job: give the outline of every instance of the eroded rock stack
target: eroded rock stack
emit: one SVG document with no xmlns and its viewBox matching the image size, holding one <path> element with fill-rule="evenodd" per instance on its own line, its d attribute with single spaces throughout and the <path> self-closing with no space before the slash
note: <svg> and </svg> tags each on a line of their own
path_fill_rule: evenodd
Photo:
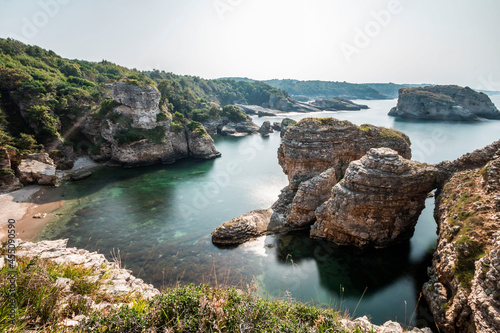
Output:
<svg viewBox="0 0 500 333">
<path fill-rule="evenodd" d="M 349 163 L 360 158 L 371 148 L 384 147 L 392 148 L 405 158 L 411 159 L 410 140 L 404 133 L 390 129 L 368 125 L 357 126 L 348 121 L 342 121 L 332 118 L 321 119 L 317 118 L 309 118 L 301 121 L 286 132 L 278 151 L 278 160 L 284 172 L 288 177 L 290 184 L 309 179 L 334 166 L 340 177 L 344 173 Z"/>
<path fill-rule="evenodd" d="M 390 147 L 406 158 L 411 158 L 410 141 L 406 135 L 397 131 L 369 125 L 357 126 L 347 121 L 340 121 L 332 118 L 322 119 L 310 119 L 303 120 L 288 130 L 285 134 L 278 150 L 278 160 L 289 180 L 289 185 L 282 192 L 278 200 L 273 206 L 274 213 L 271 219 L 271 225 L 284 228 L 309 227 L 315 220 L 315 210 L 330 197 L 330 192 L 335 183 L 342 178 L 350 162 L 361 158 L 369 149 L 379 147 Z"/>
<path fill-rule="evenodd" d="M 403 133 L 385 128 L 368 125 L 357 126 L 347 121 L 341 121 L 331 118 L 324 119 L 310 118 L 301 121 L 285 130 L 282 143 L 278 151 L 278 160 L 289 180 L 289 185 L 283 189 L 278 201 L 272 206 L 272 214 L 270 220 L 266 222 L 266 233 L 309 228 L 316 219 L 316 209 L 330 198 L 332 188 L 343 176 L 350 162 L 360 158 L 370 149 L 376 147 L 390 147 L 406 158 L 411 158 L 410 143 L 409 138 Z M 237 218 L 230 222 L 237 234 L 242 230 L 248 229 L 244 225 L 234 228 L 234 223 L 246 223 L 247 219 Z M 217 245 L 220 238 L 217 231 L 212 234 L 212 239 Z M 228 233 L 229 229 L 224 229 L 226 233 L 224 244 L 229 243 L 231 238 Z M 235 235 L 233 243 L 240 243 L 244 238 Z M 259 234 L 252 234 L 253 238 Z"/>
<path fill-rule="evenodd" d="M 402 240 L 409 239 L 412 235 L 419 216 L 424 207 L 427 194 L 437 186 L 438 181 L 442 174 L 437 168 L 405 159 L 398 155 L 396 151 L 386 148 L 374 148 L 359 160 L 350 163 L 344 178 L 333 188 L 331 198 L 322 205 L 316 212 L 317 219 L 311 230 L 311 237 L 324 238 L 339 244 L 384 247 Z"/>
</svg>

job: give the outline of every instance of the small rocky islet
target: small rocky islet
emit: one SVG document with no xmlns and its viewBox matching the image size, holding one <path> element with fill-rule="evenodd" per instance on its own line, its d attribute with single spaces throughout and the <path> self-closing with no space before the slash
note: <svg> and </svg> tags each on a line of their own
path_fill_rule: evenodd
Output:
<svg viewBox="0 0 500 333">
<path fill-rule="evenodd" d="M 454 85 L 446 85 L 442 86 L 434 86 L 403 88 L 399 89 L 398 105 L 390 110 L 389 115 L 396 117 L 407 119 L 436 120 L 445 121 L 476 121 L 481 118 L 492 119 L 500 119 L 500 112 L 486 94 L 472 90 L 468 87 L 462 87 Z"/>
</svg>

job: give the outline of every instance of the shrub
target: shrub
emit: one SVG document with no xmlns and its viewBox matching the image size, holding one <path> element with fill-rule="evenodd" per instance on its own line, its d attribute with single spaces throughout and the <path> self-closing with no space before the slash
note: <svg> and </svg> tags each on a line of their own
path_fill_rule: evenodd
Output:
<svg viewBox="0 0 500 333">
<path fill-rule="evenodd" d="M 228 118 L 229 121 L 237 123 L 247 121 L 251 118 L 250 117 L 244 113 L 237 107 L 233 105 L 227 105 L 222 109 L 221 116 L 224 117 Z"/>
<path fill-rule="evenodd" d="M 14 175 L 14 171 L 12 169 L 8 168 L 3 168 L 1 169 L 0 170 L 0 177 L 3 176 L 7 176 Z"/>
<path fill-rule="evenodd" d="M 33 135 L 22 133 L 21 133 L 19 138 L 17 141 L 17 145 L 20 149 L 24 150 L 28 150 L 28 151 L 36 149 L 37 143 L 37 142 Z"/>
<path fill-rule="evenodd" d="M 156 121 L 159 122 L 166 121 L 170 119 L 168 114 L 165 112 L 160 112 L 156 117 Z"/>
<path fill-rule="evenodd" d="M 98 86 L 94 83 L 88 80 L 84 79 L 78 77 L 70 76 L 67 81 L 78 86 L 83 87 L 87 86 L 90 87 L 95 87 Z"/>
<path fill-rule="evenodd" d="M 206 130 L 202 124 L 196 121 L 190 121 L 187 125 L 188 129 L 192 132 L 195 137 L 209 136 Z"/>
<path fill-rule="evenodd" d="M 46 136 L 50 138 L 58 137 L 59 135 L 57 128 L 60 124 L 59 120 L 55 116 L 50 113 L 50 108 L 46 106 L 38 105 L 34 105 L 27 110 L 27 116 L 28 120 L 32 123 L 38 128 L 39 134 Z"/>
</svg>

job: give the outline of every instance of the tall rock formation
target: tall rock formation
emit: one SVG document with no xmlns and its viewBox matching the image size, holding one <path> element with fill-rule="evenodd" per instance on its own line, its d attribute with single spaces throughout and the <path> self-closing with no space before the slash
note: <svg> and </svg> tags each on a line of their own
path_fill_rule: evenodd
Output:
<svg viewBox="0 0 500 333">
<path fill-rule="evenodd" d="M 322 205 L 316 212 L 317 219 L 311 229 L 311 237 L 324 238 L 338 244 L 383 247 L 411 238 L 419 216 L 424 207 L 427 194 L 436 187 L 443 173 L 435 167 L 404 159 L 393 150 L 388 148 L 373 148 L 363 157 L 359 160 L 351 162 L 343 179 L 332 190 L 331 198 Z"/>
<path fill-rule="evenodd" d="M 368 125 L 357 126 L 347 121 L 342 121 L 332 118 L 321 119 L 309 118 L 301 121 L 296 125 L 287 130 L 278 151 L 278 160 L 289 180 L 289 185 L 282 192 L 278 200 L 273 206 L 273 213 L 270 224 L 276 228 L 280 227 L 287 228 L 291 226 L 307 228 L 315 221 L 314 210 L 330 197 L 331 189 L 343 176 L 350 162 L 359 159 L 371 148 L 384 147 L 392 148 L 406 158 L 411 158 L 410 141 L 406 135 L 400 132 L 385 128 Z"/>
<path fill-rule="evenodd" d="M 500 119 L 500 112 L 491 101 L 489 97 L 485 94 L 476 92 L 468 87 L 462 88 L 463 87 L 448 85 L 450 86 L 434 86 L 411 88 L 400 88 L 397 106 L 390 110 L 389 115 L 403 118 L 418 119 L 441 120 L 465 120 L 463 121 L 477 120 L 481 117 L 489 119 Z"/>
<path fill-rule="evenodd" d="M 269 221 L 262 222 L 266 227 L 266 233 L 309 228 L 316 219 L 315 211 L 323 203 L 330 198 L 333 186 L 342 178 L 349 163 L 362 157 L 369 149 L 379 147 L 390 147 L 406 158 L 411 158 L 410 143 L 409 138 L 403 133 L 390 129 L 368 125 L 357 126 L 347 121 L 341 121 L 331 118 L 322 119 L 308 118 L 288 128 L 284 133 L 283 139 L 278 151 L 278 160 L 289 180 L 289 185 L 283 189 L 278 201 L 272 205 L 272 214 Z M 245 224 L 247 220 L 242 218 L 238 218 L 230 222 Z M 239 243 L 244 237 L 234 237 L 234 243 Z M 230 238 L 226 232 L 230 229 L 225 229 L 226 234 L 224 243 L 228 243 Z M 245 230 L 246 226 L 241 226 L 233 230 Z M 212 237 L 215 243 L 221 237 Z"/>
<path fill-rule="evenodd" d="M 349 163 L 362 157 L 370 148 L 385 147 L 392 148 L 405 158 L 411 159 L 410 140 L 404 133 L 390 129 L 368 125 L 357 126 L 348 121 L 342 121 L 332 118 L 305 118 L 285 132 L 282 142 L 278 150 L 278 160 L 291 185 L 295 186 L 296 182 L 307 180 L 334 166 L 339 178 L 341 178 Z"/>
<path fill-rule="evenodd" d="M 109 95 L 114 100 L 106 105 L 111 109 L 104 115 L 94 115 L 83 125 L 85 134 L 90 138 L 97 150 L 92 157 L 99 160 L 108 160 L 124 166 L 135 166 L 162 163 L 172 163 L 181 158 L 191 156 L 196 158 L 209 159 L 221 156 L 215 148 L 213 141 L 201 124 L 183 119 L 173 119 L 171 115 L 159 108 L 160 94 L 155 87 L 148 86 L 144 87 L 119 81 L 114 84 L 107 85 Z M 101 105 L 101 113 L 106 108 Z"/>
</svg>

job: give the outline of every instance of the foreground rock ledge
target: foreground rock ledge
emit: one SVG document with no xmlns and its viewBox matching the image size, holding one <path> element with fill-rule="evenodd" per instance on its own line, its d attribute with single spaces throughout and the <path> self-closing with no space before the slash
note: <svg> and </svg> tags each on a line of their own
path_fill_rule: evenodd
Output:
<svg viewBox="0 0 500 333">
<path fill-rule="evenodd" d="M 97 278 L 102 280 L 101 291 L 113 297 L 128 296 L 133 296 L 150 300 L 162 294 L 156 288 L 133 276 L 131 271 L 119 267 L 117 263 L 111 262 L 105 259 L 104 255 L 77 248 L 67 248 L 68 239 L 63 240 L 45 241 L 35 243 L 19 241 L 17 245 L 18 252 L 15 254 L 19 257 L 25 257 L 51 260 L 57 264 L 65 264 L 80 265 L 86 268 L 91 268 L 102 271 Z M 401 333 L 405 332 L 422 333 L 433 333 L 429 328 L 409 328 L 405 330 L 398 322 L 389 321 L 380 326 L 372 324 L 368 317 L 364 316 L 353 320 L 344 319 L 340 320 L 341 326 L 349 332 Z M 105 312 L 112 308 L 123 306 L 123 303 L 115 304 L 104 302 L 97 304 L 89 298 L 82 298 L 87 302 L 87 306 L 96 311 Z M 81 321 L 88 318 L 83 315 L 73 315 L 59 323 L 59 327 L 74 328 L 79 326 Z M 70 288 L 73 280 L 59 277 L 54 283 L 64 289 L 63 293 L 70 293 Z M 0 270 L 7 264 L 5 257 L 0 255 Z"/>
</svg>

